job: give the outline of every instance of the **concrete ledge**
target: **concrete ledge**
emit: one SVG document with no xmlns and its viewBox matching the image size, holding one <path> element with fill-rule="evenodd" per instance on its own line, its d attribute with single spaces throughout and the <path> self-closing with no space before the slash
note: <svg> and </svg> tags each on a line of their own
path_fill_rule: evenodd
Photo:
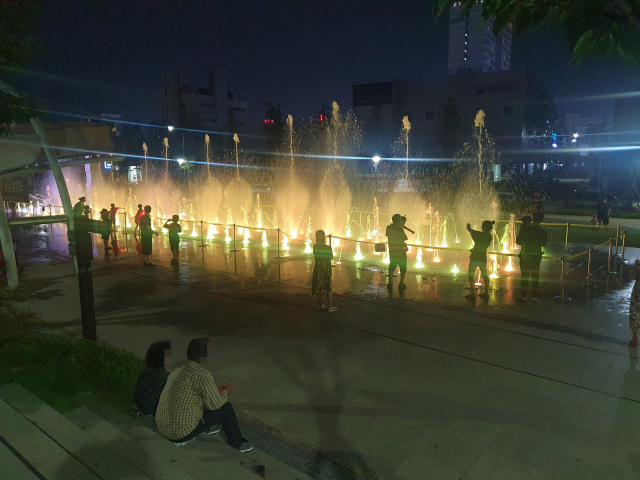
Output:
<svg viewBox="0 0 640 480">
<path fill-rule="evenodd" d="M 65 480 L 69 479 L 80 480 L 97 480 L 99 477 L 93 473 L 85 466 L 56 443 L 6 402 L 0 398 L 0 435 L 38 471 L 49 480 Z"/>
</svg>

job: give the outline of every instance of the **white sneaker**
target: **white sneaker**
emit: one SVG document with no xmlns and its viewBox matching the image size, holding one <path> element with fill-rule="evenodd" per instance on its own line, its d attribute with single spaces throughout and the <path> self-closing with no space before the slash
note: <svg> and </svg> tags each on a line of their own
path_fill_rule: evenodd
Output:
<svg viewBox="0 0 640 480">
<path fill-rule="evenodd" d="M 244 442 L 240 444 L 239 451 L 242 453 L 246 453 L 251 451 L 254 449 L 255 445 L 249 442 Z"/>
<path fill-rule="evenodd" d="M 222 429 L 221 427 L 216 425 L 216 426 L 211 427 L 205 431 L 210 435 L 214 435 L 220 433 Z"/>
</svg>

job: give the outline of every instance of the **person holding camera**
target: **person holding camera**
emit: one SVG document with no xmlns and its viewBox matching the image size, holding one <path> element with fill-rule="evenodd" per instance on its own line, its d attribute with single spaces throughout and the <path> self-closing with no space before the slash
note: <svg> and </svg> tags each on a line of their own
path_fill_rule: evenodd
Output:
<svg viewBox="0 0 640 480">
<path fill-rule="evenodd" d="M 389 256 L 390 260 L 389 268 L 388 283 L 387 287 L 391 295 L 393 288 L 393 276 L 397 266 L 400 270 L 400 277 L 399 290 L 402 291 L 407 288 L 404 281 L 407 269 L 407 247 L 405 242 L 408 238 L 405 232 L 406 217 L 399 214 L 394 214 L 392 218 L 392 224 L 386 227 L 386 235 L 388 239 Z"/>
<path fill-rule="evenodd" d="M 474 245 L 471 250 L 471 254 L 469 260 L 468 275 L 470 287 L 470 293 L 464 297 L 472 301 L 476 298 L 475 291 L 475 282 L 474 278 L 476 269 L 479 268 L 484 281 L 484 293 L 478 295 L 485 300 L 489 298 L 488 290 L 489 284 L 489 278 L 486 265 L 487 261 L 487 257 L 486 252 L 492 241 L 492 232 L 495 221 L 485 220 L 482 224 L 482 231 L 477 231 L 471 228 L 469 223 L 465 226 L 471 235 Z"/>
</svg>

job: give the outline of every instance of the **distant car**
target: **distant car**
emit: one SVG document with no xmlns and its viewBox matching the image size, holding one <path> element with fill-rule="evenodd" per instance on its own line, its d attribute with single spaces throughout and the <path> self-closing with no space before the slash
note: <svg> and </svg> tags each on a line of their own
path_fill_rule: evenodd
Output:
<svg viewBox="0 0 640 480">
<path fill-rule="evenodd" d="M 595 211 L 596 206 L 602 197 L 606 197 L 609 203 L 613 206 L 617 201 L 616 197 L 604 191 L 592 190 L 584 190 L 580 191 L 576 191 L 571 194 L 565 205 L 565 209 L 590 209 Z"/>
</svg>

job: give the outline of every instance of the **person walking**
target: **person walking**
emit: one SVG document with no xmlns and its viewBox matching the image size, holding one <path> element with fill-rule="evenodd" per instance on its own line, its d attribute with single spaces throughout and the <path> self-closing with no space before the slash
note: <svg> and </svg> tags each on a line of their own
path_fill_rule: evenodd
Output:
<svg viewBox="0 0 640 480">
<path fill-rule="evenodd" d="M 152 243 L 153 235 L 159 235 L 151 229 L 151 207 L 147 204 L 144 208 L 144 215 L 142 215 L 140 219 L 141 241 L 142 265 L 148 267 L 155 267 L 154 263 L 151 263 L 149 258 L 152 254 Z"/>
<path fill-rule="evenodd" d="M 640 327 L 640 260 L 636 260 L 632 267 L 632 274 L 635 281 L 631 294 L 629 312 L 629 327 L 632 334 L 632 339 L 628 342 L 629 347 L 638 347 L 638 331 Z"/>
<path fill-rule="evenodd" d="M 333 254 L 331 246 L 326 244 L 326 238 L 324 230 L 319 230 L 315 233 L 316 241 L 313 248 L 314 266 L 312 280 L 312 294 L 317 295 L 318 306 L 319 310 L 323 310 L 325 306 L 322 302 L 322 293 L 326 294 L 327 302 L 327 308 L 329 312 L 334 312 L 338 309 L 332 305 L 332 268 L 331 261 L 333 258 Z"/>
<path fill-rule="evenodd" d="M 110 229 L 111 222 L 109 212 L 106 208 L 103 208 L 100 213 L 100 217 L 102 221 L 108 224 Z M 102 240 L 103 238 L 105 253 L 113 248 L 108 245 L 109 241 L 110 235 L 109 233 L 102 233 Z"/>
<path fill-rule="evenodd" d="M 136 237 L 140 230 L 140 218 L 144 213 L 143 209 L 142 204 L 138 204 L 138 209 L 135 215 L 134 220 L 135 224 L 134 231 L 134 237 Z"/>
<path fill-rule="evenodd" d="M 404 230 L 404 226 L 406 222 L 406 218 L 399 214 L 392 215 L 392 223 L 386 227 L 386 234 L 388 241 L 389 257 L 390 261 L 388 273 L 388 281 L 387 288 L 390 294 L 393 292 L 393 276 L 397 266 L 400 271 L 400 276 L 399 291 L 403 291 L 406 287 L 404 280 L 407 269 L 407 247 L 405 242 L 408 238 Z"/>
<path fill-rule="evenodd" d="M 478 295 L 484 299 L 488 299 L 489 278 L 486 266 L 487 261 L 486 250 L 490 246 L 492 239 L 492 232 L 495 221 L 485 220 L 482 224 L 482 231 L 477 231 L 471 228 L 469 223 L 465 226 L 471 235 L 474 245 L 471 252 L 468 269 L 468 276 L 470 288 L 470 293 L 464 297 L 473 301 L 476 297 L 475 292 L 475 271 L 479 267 L 484 283 L 484 292 Z"/>
<path fill-rule="evenodd" d="M 544 219 L 544 214 L 537 212 L 533 214 L 533 225 L 525 225 L 525 217 L 523 217 L 523 224 L 516 239 L 516 244 L 521 245 L 521 251 L 519 255 L 521 274 L 521 281 L 520 296 L 516 299 L 523 303 L 527 301 L 527 296 L 530 283 L 531 285 L 531 298 L 532 302 L 537 302 L 539 284 L 540 266 L 543 253 L 542 249 L 547 245 L 547 232 L 539 225 Z"/>
<path fill-rule="evenodd" d="M 84 215 L 85 213 L 85 204 L 86 198 L 85 196 L 81 196 L 80 198 L 79 196 L 79 201 L 75 203 L 72 210 L 74 218 L 75 217 L 80 217 Z"/>
<path fill-rule="evenodd" d="M 254 446 L 243 438 L 233 407 L 228 401 L 228 396 L 235 391 L 235 385 L 224 383 L 217 386 L 211 373 L 204 368 L 213 349 L 213 345 L 208 338 L 195 338 L 189 344 L 187 351 L 187 361 L 180 364 L 170 373 L 159 400 L 155 418 L 156 426 L 160 434 L 177 445 L 182 445 L 202 433 L 216 434 L 223 430 L 228 444 L 244 453 L 252 450 Z"/>
<path fill-rule="evenodd" d="M 156 341 L 151 344 L 147 351 L 145 364 L 137 380 L 134 391 L 135 411 L 143 415 L 155 415 L 161 394 L 167 381 L 168 375 L 166 368 L 166 362 L 171 356 L 171 350 L 172 346 L 170 341 L 166 340 L 164 341 Z"/>
<path fill-rule="evenodd" d="M 179 265 L 178 259 L 179 255 L 180 239 L 179 235 L 182 231 L 182 228 L 179 222 L 180 219 L 178 215 L 173 215 L 171 220 L 169 220 L 164 224 L 164 228 L 168 230 L 169 238 L 170 248 L 174 258 L 170 261 L 172 265 Z"/>
<path fill-rule="evenodd" d="M 605 227 L 609 226 L 609 218 L 611 211 L 611 207 L 606 196 L 602 196 L 600 200 L 596 205 L 596 216 L 599 225 L 605 225 Z M 607 232 L 608 228 L 605 228 Z"/>
<path fill-rule="evenodd" d="M 112 241 L 116 242 L 116 224 L 117 212 L 119 209 L 119 207 L 117 207 L 112 202 L 110 210 L 110 215 L 112 231 Z"/>
</svg>

